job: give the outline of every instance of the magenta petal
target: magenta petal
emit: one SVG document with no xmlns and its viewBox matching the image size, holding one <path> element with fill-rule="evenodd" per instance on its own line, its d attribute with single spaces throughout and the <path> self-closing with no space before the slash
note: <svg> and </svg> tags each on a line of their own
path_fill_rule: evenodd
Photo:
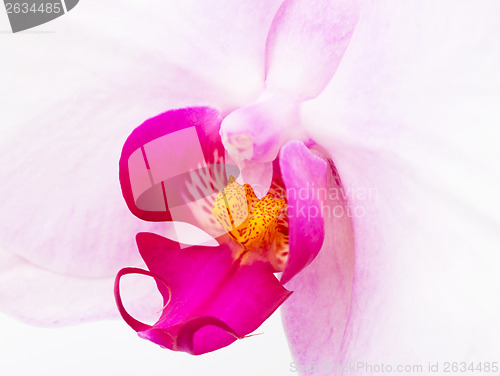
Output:
<svg viewBox="0 0 500 376">
<path fill-rule="evenodd" d="M 266 49 L 266 87 L 272 91 L 284 92 L 301 100 L 314 98 L 324 89 L 337 69 L 346 49 L 357 22 L 359 14 L 359 8 L 355 0 L 288 0 L 283 2 L 274 20 L 268 37 Z"/>
<path fill-rule="evenodd" d="M 125 320 L 139 335 L 167 348 L 197 354 L 209 352 L 228 345 L 238 338 L 242 338 L 256 329 L 292 294 L 280 284 L 267 264 L 259 262 L 247 265 L 243 265 L 233 259 L 229 248 L 225 245 L 217 247 L 207 247 L 195 246 L 181 250 L 178 243 L 151 233 L 138 233 L 137 238 L 138 247 L 151 272 L 139 271 L 154 277 L 167 305 L 163 311 L 161 318 L 152 327 L 139 322 L 122 312 Z M 118 288 L 115 292 L 119 294 Z"/>
<path fill-rule="evenodd" d="M 157 281 L 161 281 L 166 287 L 166 283 L 159 277 L 152 273 L 148 271 L 137 268 L 128 268 L 124 268 L 119 271 L 115 279 L 114 288 L 114 294 L 118 309 L 122 317 L 128 325 L 132 327 L 135 331 L 143 331 L 152 327 L 133 318 L 126 310 L 124 306 L 121 298 L 120 289 L 120 280 L 122 276 L 129 274 L 141 274 L 153 277 Z"/>
<path fill-rule="evenodd" d="M 323 210 L 320 197 L 322 193 L 326 191 L 326 162 L 319 157 L 314 155 L 301 141 L 290 141 L 281 150 L 279 159 L 281 172 L 287 193 L 288 214 L 289 220 L 289 238 L 290 250 L 287 264 L 281 278 L 281 283 L 286 283 L 300 271 L 312 262 L 317 255 L 323 243 L 324 237 L 324 221 L 322 216 Z"/>
<path fill-rule="evenodd" d="M 164 180 L 196 168 L 205 161 L 205 155 L 213 155 L 210 151 L 217 148 L 222 153 L 222 145 L 215 139 L 210 139 L 210 134 L 216 134 L 220 123 L 218 111 L 208 108 L 189 108 L 169 111 L 146 121 L 132 132 L 125 143 L 120 160 L 120 181 L 124 198 L 131 212 L 139 218 L 150 221 L 164 221 L 172 219 L 168 206 L 163 195 L 165 188 Z M 176 166 L 183 156 L 197 146 L 195 158 L 189 158 L 185 166 Z M 174 157 L 176 164 L 170 163 Z"/>
<path fill-rule="evenodd" d="M 199 348 L 195 351 L 195 343 L 199 346 L 200 342 L 213 344 L 215 337 L 229 344 L 241 337 L 223 321 L 211 316 L 206 316 L 204 317 L 197 317 L 190 320 L 183 325 L 179 331 L 176 343 L 178 350 L 194 354 L 199 354 L 207 352 L 212 350 Z M 200 341 L 199 335 L 205 337 L 203 341 Z M 194 339 L 195 335 L 198 337 L 196 343 Z"/>
</svg>

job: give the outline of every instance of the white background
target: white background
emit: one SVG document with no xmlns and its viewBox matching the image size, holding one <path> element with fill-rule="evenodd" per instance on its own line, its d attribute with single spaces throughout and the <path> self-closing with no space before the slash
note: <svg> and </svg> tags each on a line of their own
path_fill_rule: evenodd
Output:
<svg viewBox="0 0 500 376">
<path fill-rule="evenodd" d="M 226 348 L 200 356 L 192 356 L 188 354 L 169 351 L 138 337 L 134 331 L 121 321 L 103 321 L 62 328 L 40 328 L 27 325 L 0 313 L 0 374 L 4 376 L 44 375 L 57 376 L 61 375 L 82 376 L 121 375 L 154 375 L 163 376 L 176 375 L 191 376 L 206 375 L 229 376 L 235 375 L 242 376 L 268 375 L 273 376 L 298 375 L 289 371 L 291 359 L 278 311 L 255 332 L 264 334 L 240 340 Z"/>
</svg>

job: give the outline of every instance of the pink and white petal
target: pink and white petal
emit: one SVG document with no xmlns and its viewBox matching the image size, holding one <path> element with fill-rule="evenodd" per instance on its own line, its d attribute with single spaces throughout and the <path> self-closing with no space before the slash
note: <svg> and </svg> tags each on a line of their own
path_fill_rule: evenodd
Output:
<svg viewBox="0 0 500 376">
<path fill-rule="evenodd" d="M 224 118 L 221 125 L 220 133 L 223 144 L 233 159 L 237 162 L 248 160 L 256 162 L 270 162 L 276 159 L 281 146 L 289 140 L 301 138 L 299 120 L 299 103 L 290 98 L 264 93 L 258 101 L 247 106 L 242 107 L 234 111 Z"/>
<path fill-rule="evenodd" d="M 0 310 L 24 322 L 34 325 L 49 327 L 76 324 L 91 320 L 106 319 L 115 319 L 119 317 L 113 298 L 113 288 L 114 278 L 82 278 L 55 273 L 37 266 L 18 256 L 2 251 L 0 255 Z M 127 308 L 137 316 L 150 321 L 161 306 L 155 286 L 142 277 L 137 279 L 125 281 L 124 292 Z"/>
<path fill-rule="evenodd" d="M 312 364 L 357 361 L 391 364 L 419 364 L 446 359 L 456 359 L 462 361 L 494 359 L 499 350 L 500 284 L 498 269 L 500 262 L 498 253 L 500 214 L 498 161 L 500 136 L 496 126 L 500 118 L 498 103 L 500 83 L 500 44 L 497 17 L 500 7 L 496 1 L 483 2 L 480 8 L 473 2 L 407 2 L 381 1 L 366 4 L 344 60 L 328 88 L 319 98 L 304 107 L 303 118 L 313 138 L 321 142 L 332 155 L 346 189 L 353 218 L 355 245 L 355 268 L 352 309 L 347 330 L 339 349 L 327 330 L 313 342 L 315 351 L 306 352 L 293 332 L 288 336 L 297 362 Z M 330 308 L 313 303 L 313 308 L 306 316 L 307 322 L 328 320 L 336 314 L 334 303 Z M 326 270 L 303 283 L 325 290 L 331 289 Z M 289 318 L 301 309 L 291 301 L 287 309 Z"/>
<path fill-rule="evenodd" d="M 306 138 L 299 122 L 299 103 L 288 97 L 265 92 L 256 102 L 233 111 L 223 119 L 220 130 L 221 140 L 227 152 L 226 158 L 231 160 L 241 169 L 242 179 L 237 180 L 241 183 L 246 183 L 252 186 L 257 196 L 261 198 L 266 194 L 270 186 L 272 174 L 272 163 L 277 157 L 280 149 L 288 140 Z"/>
<path fill-rule="evenodd" d="M 279 161 L 280 169 L 287 195 L 287 210 L 289 225 L 289 254 L 286 266 L 281 277 L 281 282 L 286 283 L 314 260 L 321 248 L 324 240 L 324 213 L 321 196 L 326 193 L 327 171 L 327 165 L 325 161 L 312 153 L 301 141 L 291 141 L 281 148 Z"/>
<path fill-rule="evenodd" d="M 87 277 L 111 277 L 120 266 L 137 264 L 139 260 L 131 234 L 145 229 L 162 232 L 161 228 L 142 223 L 129 214 L 123 204 L 118 183 L 117 164 L 122 146 L 128 134 L 145 119 L 169 108 L 199 103 L 216 105 L 222 109 L 231 108 L 255 96 L 262 84 L 265 39 L 273 16 L 280 3 L 275 1 L 241 2 L 202 1 L 176 2 L 150 1 L 137 5 L 115 1 L 104 3 L 90 0 L 80 3 L 77 10 L 40 28 L 51 28 L 54 33 L 23 33 L 4 40 L 4 49 L 10 53 L 2 61 L 0 94 L 3 101 L 2 119 L 4 128 L 0 144 L 3 159 L 0 173 L 2 201 L 1 212 L 10 215 L 3 220 L 0 237 L 5 248 L 44 268 L 58 272 Z"/>
<path fill-rule="evenodd" d="M 274 20 L 268 37 L 266 51 L 266 86 L 269 91 L 282 92 L 299 100 L 304 100 L 316 97 L 326 86 L 335 72 L 346 49 L 358 19 L 359 9 L 357 0 L 288 0 L 283 2 Z"/>
</svg>

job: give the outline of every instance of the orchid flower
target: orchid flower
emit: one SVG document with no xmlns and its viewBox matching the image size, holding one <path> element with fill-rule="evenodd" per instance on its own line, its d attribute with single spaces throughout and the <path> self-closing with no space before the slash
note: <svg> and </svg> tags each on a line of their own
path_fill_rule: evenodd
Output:
<svg viewBox="0 0 500 376">
<path fill-rule="evenodd" d="M 322 245 L 324 233 L 320 190 L 326 191 L 326 162 L 316 156 L 301 142 L 291 141 L 280 149 L 279 165 L 274 168 L 273 184 L 264 198 L 258 199 L 251 184 L 240 185 L 233 176 L 226 178 L 227 161 L 218 131 L 219 116 L 216 111 L 205 108 L 189 108 L 171 111 L 149 120 L 134 131 L 125 144 L 120 162 L 120 178 L 124 197 L 131 211 L 141 219 L 155 221 L 178 219 L 190 220 L 221 242 L 217 247 L 193 246 L 181 251 L 179 243 L 151 233 L 138 233 L 137 240 L 139 250 L 149 269 L 126 268 L 118 273 L 115 290 L 118 307 L 125 321 L 143 337 L 168 348 L 198 354 L 214 350 L 227 345 L 255 330 L 290 294 L 272 273 L 283 272 L 281 283 L 287 282 L 314 259 Z M 164 301 L 163 314 L 154 326 L 144 324 L 128 314 L 121 300 L 119 283 L 121 276 L 133 273 L 149 275 L 156 279 Z M 199 150 L 192 141 L 201 138 Z M 246 172 L 255 165 L 247 166 L 242 170 Z M 185 235 L 193 237 L 191 228 Z M 179 235 L 168 234 L 177 240 Z"/>
<path fill-rule="evenodd" d="M 62 28 L 49 39 L 30 34 L 4 40 L 10 56 L 2 62 L 3 115 L 10 126 L 2 137 L 2 213 L 10 213 L 1 226 L 0 309 L 33 324 L 56 325 L 117 316 L 112 294 L 115 271 L 129 265 L 142 266 L 132 235 L 142 231 L 165 233 L 164 224 L 143 223 L 130 215 L 121 197 L 116 171 L 121 148 L 130 132 L 146 118 L 173 109 L 206 106 L 219 110 L 227 137 L 226 150 L 232 154 L 230 134 L 246 133 L 244 110 L 278 101 L 292 117 L 294 132 L 278 121 L 260 131 L 263 138 L 274 139 L 275 153 L 294 138 L 305 141 L 306 152 L 315 142 L 325 150 L 318 154 L 332 159 L 345 190 L 347 208 L 363 207 L 362 214 L 325 221 L 323 246 L 312 263 L 291 278 L 285 288 L 294 292 L 282 307 L 285 327 L 299 371 L 326 362 L 422 362 L 447 359 L 488 361 L 498 354 L 498 224 L 498 114 L 499 62 L 497 22 L 498 2 L 403 2 L 389 1 L 363 2 L 358 10 L 348 1 L 307 3 L 282 1 L 157 3 L 155 10 L 120 2 L 121 11 L 116 14 L 116 3 L 88 1 L 59 22 Z M 251 184 L 270 185 L 270 156 L 244 166 L 235 154 Z M 138 287 L 131 300 L 148 312 L 153 296 Z M 262 174 L 252 182 L 250 173 L 260 167 Z M 89 19 L 95 20 L 92 30 L 85 28 Z M 26 74 L 11 76 L 17 68 Z"/>
<path fill-rule="evenodd" d="M 220 241 L 220 245 L 214 249 L 197 246 L 181 251 L 179 244 L 145 232 L 137 236 L 138 247 L 149 270 L 124 268 L 117 276 L 115 294 L 120 312 L 127 323 L 143 337 L 167 348 L 198 354 L 215 350 L 251 333 L 288 298 L 290 292 L 279 283 L 273 273 L 284 272 L 280 279 L 283 285 L 313 261 L 324 242 L 324 208 L 329 208 L 329 222 L 338 222 L 333 216 L 334 205 L 327 198 L 327 179 L 333 189 L 342 189 L 330 157 L 311 150 L 295 138 L 314 144 L 303 131 L 299 118 L 299 107 L 302 102 L 318 95 L 331 78 L 347 45 L 357 19 L 357 7 L 321 4 L 311 8 L 309 2 L 287 1 L 282 4 L 274 18 L 266 41 L 263 90 L 254 102 L 223 114 L 212 108 L 188 108 L 169 111 L 147 121 L 133 132 L 125 144 L 120 161 L 120 178 L 123 195 L 131 212 L 143 220 L 191 223 Z M 133 273 L 146 274 L 156 279 L 164 301 L 161 318 L 152 326 L 138 321 L 127 312 L 121 300 L 119 283 L 122 276 Z M 342 267 L 344 274 L 352 278 L 352 245 L 341 250 L 345 257 Z M 225 172 L 231 167 L 238 177 L 241 169 L 241 185 Z M 343 221 L 343 236 L 351 237 L 348 219 Z M 308 50 L 302 57 L 295 55 L 298 47 Z M 296 44 L 290 49 L 290 39 L 296 39 Z M 346 315 L 349 302 L 346 298 Z M 173 239 L 184 242 L 171 234 Z"/>
</svg>

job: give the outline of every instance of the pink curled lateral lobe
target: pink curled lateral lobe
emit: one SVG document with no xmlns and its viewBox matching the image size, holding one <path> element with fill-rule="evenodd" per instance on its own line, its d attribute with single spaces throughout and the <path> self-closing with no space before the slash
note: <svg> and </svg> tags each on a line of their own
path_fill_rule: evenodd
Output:
<svg viewBox="0 0 500 376">
<path fill-rule="evenodd" d="M 321 160 L 326 171 L 325 179 L 317 179 L 313 190 L 309 191 L 317 201 L 310 208 L 318 208 L 322 221 L 322 226 L 312 227 L 325 234 L 320 245 L 314 250 L 307 247 L 307 236 L 303 230 L 299 234 L 297 261 L 290 263 L 291 274 L 296 270 L 301 270 L 286 286 L 296 292 L 282 309 L 282 317 L 293 357 L 297 364 L 319 364 L 339 361 L 343 355 L 351 312 L 354 277 L 354 262 L 355 254 L 353 220 L 347 196 L 335 165 L 326 152 L 316 144 L 309 149 L 302 148 L 301 154 L 307 151 L 310 155 L 303 160 L 317 158 Z M 292 248 L 289 255 L 292 261 Z M 317 209 L 312 209 L 314 215 Z M 324 347 L 324 351 L 317 350 Z M 305 269 L 302 265 L 308 265 Z"/>
<path fill-rule="evenodd" d="M 120 182 L 123 196 L 131 212 L 140 219 L 156 222 L 163 221 L 189 224 L 192 232 L 197 227 L 215 238 L 224 235 L 211 213 L 214 198 L 220 189 L 227 185 L 229 175 L 239 177 L 238 167 L 225 162 L 225 154 L 218 132 L 221 120 L 219 111 L 208 107 L 193 107 L 168 111 L 146 121 L 132 132 L 125 143 L 120 160 Z"/>
<path fill-rule="evenodd" d="M 169 194 L 165 181 L 177 177 L 185 173 L 208 167 L 216 163 L 223 163 L 224 150 L 220 141 L 215 135 L 220 123 L 218 110 L 206 107 L 194 107 L 168 111 L 146 121 L 132 132 L 125 143 L 119 163 L 120 169 L 120 182 L 124 198 L 131 212 L 139 218 L 149 221 L 164 221 L 172 219 L 171 207 L 189 203 L 182 201 L 182 197 L 170 198 L 171 203 L 167 202 Z M 180 182 L 171 180 L 172 185 Z M 186 182 L 189 176 L 183 176 Z"/>
<path fill-rule="evenodd" d="M 281 149 L 279 162 L 282 176 L 287 193 L 287 203 L 288 207 L 290 252 L 287 264 L 281 278 L 282 283 L 286 283 L 294 276 L 313 261 L 322 246 L 324 237 L 324 221 L 322 215 L 321 201 L 318 194 L 326 189 L 326 162 L 312 153 L 301 141 L 291 141 Z"/>
</svg>

